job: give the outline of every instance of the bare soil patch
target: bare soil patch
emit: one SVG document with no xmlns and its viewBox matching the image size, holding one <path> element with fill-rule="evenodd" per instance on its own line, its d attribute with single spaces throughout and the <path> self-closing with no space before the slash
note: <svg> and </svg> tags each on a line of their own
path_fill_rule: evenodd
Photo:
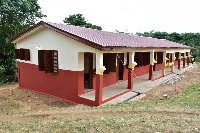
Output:
<svg viewBox="0 0 200 133">
<path fill-rule="evenodd" d="M 18 88 L 18 84 L 14 84 L 10 85 L 6 85 L 0 86 L 0 101 L 5 102 L 5 104 L 7 104 L 9 100 L 10 101 L 15 104 L 18 104 L 20 108 L 12 107 L 6 109 L 6 105 L 4 105 L 4 109 L 3 111 L 0 107 L 0 112 L 5 113 L 6 111 L 7 115 L 10 111 L 18 111 L 22 112 L 30 110 L 39 109 L 44 109 L 56 107 L 60 108 L 61 107 L 71 107 L 75 105 L 56 98 L 41 94 L 25 90 L 21 89 Z"/>
<path fill-rule="evenodd" d="M 6 85 L 0 86 L 0 104 L 2 108 L 0 106 L 0 121 L 15 120 L 23 119 L 24 120 L 32 118 L 45 117 L 61 115 L 66 117 L 81 116 L 85 115 L 90 116 L 98 116 L 117 115 L 125 113 L 123 112 L 119 112 L 115 111 L 109 112 L 103 112 L 96 110 L 93 111 L 95 112 L 84 110 L 80 111 L 66 110 L 59 113 L 59 111 L 55 109 L 58 108 L 74 107 L 75 105 L 58 99 L 56 98 L 41 94 L 21 89 L 18 88 L 18 84 L 14 84 L 10 85 Z M 183 92 L 185 87 L 200 81 L 200 69 L 197 64 L 194 64 L 194 68 L 188 71 L 183 74 L 185 77 L 181 80 L 172 85 L 167 84 L 158 86 L 146 93 L 146 96 L 141 99 L 142 101 L 158 99 L 164 99 L 163 94 L 167 94 L 170 96 L 176 95 Z M 50 112 L 46 111 L 36 111 L 36 113 L 28 111 L 36 110 L 38 110 L 36 109 L 43 110 L 41 109 L 50 110 Z M 11 114 L 14 112 L 19 112 L 14 115 Z M 28 112 L 28 113 L 27 114 L 23 114 L 23 112 Z M 10 104 L 8 104 L 8 101 L 11 101 Z M 138 113 L 136 112 L 131 112 L 134 113 Z M 154 113 L 158 113 L 157 111 Z M 17 104 L 19 105 L 14 105 Z M 150 113 L 152 112 L 147 112 Z"/>
<path fill-rule="evenodd" d="M 146 95 L 142 98 L 140 100 L 144 101 L 151 100 L 160 99 L 164 99 L 166 98 L 162 96 L 165 94 L 168 94 L 169 97 L 176 95 L 183 92 L 185 87 L 186 87 L 200 81 L 200 68 L 195 62 L 194 64 L 194 68 L 191 69 L 183 73 L 184 77 L 179 81 L 174 83 L 173 85 L 171 84 L 162 84 L 160 85 L 155 87 L 146 93 Z"/>
</svg>

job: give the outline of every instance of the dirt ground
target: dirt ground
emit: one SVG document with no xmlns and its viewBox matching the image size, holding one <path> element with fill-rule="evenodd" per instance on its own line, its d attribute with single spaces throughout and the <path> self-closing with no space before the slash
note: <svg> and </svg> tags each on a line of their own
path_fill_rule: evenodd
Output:
<svg viewBox="0 0 200 133">
<path fill-rule="evenodd" d="M 200 81 L 200 66 L 198 66 L 195 62 L 194 64 L 193 63 L 194 67 L 194 68 L 191 69 L 187 71 L 182 74 L 184 77 L 180 80 L 179 81 L 174 83 L 173 85 L 171 84 L 164 84 L 164 85 L 162 84 L 158 86 L 155 87 L 146 93 L 145 97 L 144 97 L 141 99 L 140 100 L 144 101 L 149 100 L 160 99 L 164 99 L 163 95 L 166 94 L 170 97 L 171 96 L 176 95 L 183 92 L 183 91 L 185 87 L 193 84 Z"/>
<path fill-rule="evenodd" d="M 0 86 L 0 101 L 14 101 L 14 103 L 18 103 L 20 107 L 21 108 L 13 108 L 12 112 L 13 111 L 15 110 L 21 112 L 37 109 L 46 109 L 56 107 L 60 108 L 61 107 L 74 107 L 75 105 L 58 99 L 48 96 L 41 94 L 35 93 L 30 91 L 24 90 L 17 88 L 18 84 L 13 84 L 11 85 L 6 85 Z M 188 71 L 183 74 L 185 77 L 181 80 L 178 82 L 172 85 L 167 84 L 165 85 L 160 85 L 154 88 L 145 94 L 147 95 L 141 99 L 139 100 L 146 100 L 161 99 L 163 98 L 163 94 L 167 94 L 170 96 L 176 95 L 182 92 L 184 88 L 185 87 L 196 82 L 200 81 L 200 68 L 198 68 L 197 64 L 194 64 L 194 68 Z M 3 110 L 6 111 L 9 113 L 9 110 Z M 2 112 L 1 108 L 0 107 L 0 112 Z"/>
</svg>

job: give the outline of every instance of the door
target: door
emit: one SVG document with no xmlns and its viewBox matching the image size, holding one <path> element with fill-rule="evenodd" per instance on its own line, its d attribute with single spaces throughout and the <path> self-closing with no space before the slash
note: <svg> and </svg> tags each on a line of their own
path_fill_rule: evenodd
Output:
<svg viewBox="0 0 200 133">
<path fill-rule="evenodd" d="M 118 54 L 117 55 L 117 68 L 116 73 L 117 77 L 116 75 L 116 81 L 123 80 L 123 74 L 124 68 L 123 64 L 124 60 L 124 54 L 122 53 Z"/>
<path fill-rule="evenodd" d="M 84 53 L 84 88 L 87 89 L 92 89 L 93 87 L 92 88 L 93 84 L 93 53 Z"/>
</svg>

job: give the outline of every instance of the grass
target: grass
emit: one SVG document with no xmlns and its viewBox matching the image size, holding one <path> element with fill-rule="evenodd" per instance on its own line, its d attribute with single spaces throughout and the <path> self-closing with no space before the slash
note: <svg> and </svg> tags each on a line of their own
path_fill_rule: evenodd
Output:
<svg viewBox="0 0 200 133">
<path fill-rule="evenodd" d="M 16 109 L 20 108 L 20 104 L 19 104 L 12 100 L 1 100 L 0 98 L 0 110 L 1 116 L 3 113 L 10 112 L 11 112 L 12 109 Z"/>
<path fill-rule="evenodd" d="M 139 133 L 152 132 L 192 132 L 196 133 L 200 132 L 200 82 L 193 85 L 186 87 L 183 93 L 164 100 L 156 100 L 140 102 L 129 102 L 120 104 L 101 106 L 101 107 L 82 109 L 72 109 L 52 110 L 58 113 L 58 114 L 42 116 L 23 118 L 18 120 L 12 121 L 5 121 L 0 123 L 0 132 L 20 132 L 18 133 L 35 132 L 53 133 L 60 132 L 58 133 L 72 132 L 101 132 L 105 133 L 110 132 L 135 132 Z M 9 105 L 12 109 L 19 106 L 11 101 L 10 100 Z"/>
</svg>

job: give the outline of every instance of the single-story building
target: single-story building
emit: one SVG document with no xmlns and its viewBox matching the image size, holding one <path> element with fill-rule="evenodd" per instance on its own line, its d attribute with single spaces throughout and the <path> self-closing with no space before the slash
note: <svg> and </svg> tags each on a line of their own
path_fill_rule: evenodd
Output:
<svg viewBox="0 0 200 133">
<path fill-rule="evenodd" d="M 162 71 L 161 77 L 165 76 L 165 67 L 171 67 L 171 72 L 173 72 L 175 66 L 181 69 L 189 64 L 191 47 L 166 40 L 118 33 L 109 32 L 74 26 L 41 21 L 18 35 L 11 39 L 11 42 L 16 44 L 16 57 L 18 65 L 18 69 L 19 87 L 28 90 L 48 95 L 76 104 L 83 104 L 91 106 L 98 106 L 108 101 L 102 100 L 102 89 L 107 86 L 113 85 L 120 81 L 128 80 L 127 90 L 131 90 L 134 86 L 133 77 L 149 74 L 149 80 L 154 80 L 153 73 L 155 71 L 163 70 Z M 91 100 L 80 96 L 83 94 L 88 92 L 83 90 L 91 90 L 95 91 L 95 100 Z M 181 57 L 183 57 L 183 61 L 181 66 Z"/>
</svg>

